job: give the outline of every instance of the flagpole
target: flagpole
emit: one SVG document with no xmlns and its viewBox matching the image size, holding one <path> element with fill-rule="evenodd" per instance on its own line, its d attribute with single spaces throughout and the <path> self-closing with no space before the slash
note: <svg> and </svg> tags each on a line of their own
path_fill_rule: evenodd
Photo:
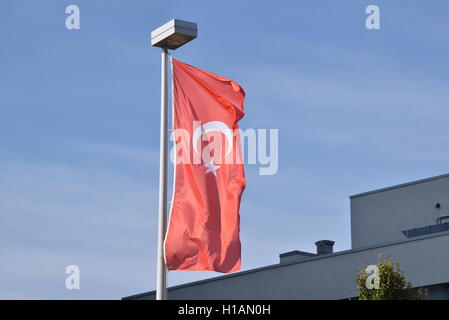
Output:
<svg viewBox="0 0 449 320">
<path fill-rule="evenodd" d="M 163 48 L 162 51 L 161 76 L 161 107 L 160 130 L 160 159 L 159 182 L 159 191 L 158 234 L 157 267 L 157 281 L 156 300 L 167 300 L 166 275 L 167 274 L 164 255 L 164 240 L 166 232 L 167 216 L 167 142 L 168 132 L 167 128 L 168 120 L 167 112 L 168 108 L 168 96 L 167 73 L 167 58 L 168 54 L 167 49 Z"/>
<path fill-rule="evenodd" d="M 151 45 L 162 48 L 161 87 L 161 102 L 160 135 L 160 160 L 159 183 L 158 232 L 157 269 L 156 300 L 166 300 L 168 296 L 166 282 L 167 271 L 164 252 L 164 243 L 167 227 L 167 188 L 168 144 L 168 132 L 167 128 L 168 124 L 168 95 L 167 72 L 168 49 L 174 50 L 197 37 L 197 24 L 192 22 L 185 21 L 177 19 L 173 19 L 151 32 Z"/>
</svg>

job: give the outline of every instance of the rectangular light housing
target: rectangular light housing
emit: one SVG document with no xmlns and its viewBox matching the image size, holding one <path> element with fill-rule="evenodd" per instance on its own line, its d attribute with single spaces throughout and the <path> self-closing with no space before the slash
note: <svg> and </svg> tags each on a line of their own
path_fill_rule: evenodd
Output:
<svg viewBox="0 0 449 320">
<path fill-rule="evenodd" d="M 176 19 L 173 19 L 162 26 L 151 32 L 151 45 L 154 46 L 173 50 L 181 46 L 197 37 L 197 24 L 192 22 L 185 21 Z"/>
</svg>

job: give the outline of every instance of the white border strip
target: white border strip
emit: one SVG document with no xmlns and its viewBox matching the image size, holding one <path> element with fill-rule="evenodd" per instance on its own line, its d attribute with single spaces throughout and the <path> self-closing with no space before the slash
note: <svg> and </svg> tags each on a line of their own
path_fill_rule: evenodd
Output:
<svg viewBox="0 0 449 320">
<path fill-rule="evenodd" d="M 165 246 L 170 225 L 170 220 L 173 207 L 175 191 L 176 183 L 176 158 L 177 154 L 176 145 L 176 141 L 173 141 L 174 144 L 173 149 L 174 152 L 173 157 L 174 162 L 173 165 L 173 178 L 172 197 L 168 214 L 167 230 L 165 235 L 163 244 L 164 248 L 163 247 L 165 265 L 167 265 L 167 262 L 165 250 Z M 173 65 L 172 58 L 173 57 L 169 56 L 170 63 L 171 77 L 171 93 L 172 115 L 172 125 L 171 132 L 169 136 L 170 138 L 172 133 L 173 135 L 174 129 L 174 124 L 175 126 L 174 119 L 175 112 L 174 103 L 174 96 Z M 169 153 L 168 158 L 170 162 L 170 151 Z M 168 272 L 168 267 L 167 270 Z"/>
</svg>

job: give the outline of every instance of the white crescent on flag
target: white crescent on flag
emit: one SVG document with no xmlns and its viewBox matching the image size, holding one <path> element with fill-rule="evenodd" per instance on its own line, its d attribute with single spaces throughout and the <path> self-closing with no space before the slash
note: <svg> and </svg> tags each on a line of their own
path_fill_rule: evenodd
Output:
<svg viewBox="0 0 449 320">
<path fill-rule="evenodd" d="M 233 134 L 231 129 L 224 123 L 220 121 L 212 121 L 206 123 L 195 129 L 194 134 L 193 132 L 192 142 L 195 152 L 198 153 L 197 143 L 196 143 L 202 134 L 210 132 L 220 132 L 224 134 L 228 143 L 226 153 L 227 156 L 231 150 L 233 146 Z"/>
</svg>

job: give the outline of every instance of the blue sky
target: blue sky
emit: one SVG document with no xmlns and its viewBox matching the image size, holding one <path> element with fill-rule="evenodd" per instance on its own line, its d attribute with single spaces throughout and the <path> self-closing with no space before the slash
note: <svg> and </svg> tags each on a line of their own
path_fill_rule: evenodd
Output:
<svg viewBox="0 0 449 320">
<path fill-rule="evenodd" d="M 391 185 L 449 172 L 449 70 L 447 59 L 449 52 L 449 3 L 445 1 L 335 1 L 176 1 L 52 0 L 42 1 L 4 0 L 0 12 L 0 235 L 0 298 L 118 299 L 124 296 L 155 289 L 160 77 L 160 51 L 149 45 L 149 32 L 173 18 L 198 22 L 199 37 L 172 54 L 177 59 L 233 79 L 246 90 L 246 117 L 239 123 L 242 128 L 279 128 L 279 172 L 273 176 L 258 176 L 258 166 L 246 165 L 247 184 L 241 207 L 242 270 L 277 263 L 279 253 L 294 250 L 315 251 L 314 241 L 325 239 L 336 240 L 335 250 L 350 249 L 349 195 Z M 218 275 L 210 272 L 169 272 L 169 284 L 174 285 Z M 379 5 L 381 14 L 381 30 L 365 29 L 365 7 L 371 4 Z M 81 270 L 81 290 L 65 289 L 65 266 L 77 264 Z M 65 7 L 72 4 L 78 5 L 81 12 L 81 30 L 65 29 Z"/>
</svg>

